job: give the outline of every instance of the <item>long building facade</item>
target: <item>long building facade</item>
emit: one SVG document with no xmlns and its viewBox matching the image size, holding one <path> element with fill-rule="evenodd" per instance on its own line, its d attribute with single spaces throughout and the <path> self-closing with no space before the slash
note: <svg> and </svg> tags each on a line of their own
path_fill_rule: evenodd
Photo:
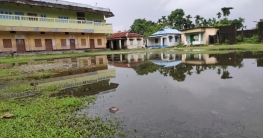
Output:
<svg viewBox="0 0 263 138">
<path fill-rule="evenodd" d="M 0 0 L 0 52 L 14 52 L 21 53 L 31 51 L 48 51 L 67 50 L 90 49 L 105 49 L 107 41 L 105 33 L 112 33 L 112 24 L 106 23 L 105 18 L 112 17 L 115 15 L 109 10 L 111 9 L 96 7 L 85 4 L 81 4 L 59 0 Z"/>
</svg>

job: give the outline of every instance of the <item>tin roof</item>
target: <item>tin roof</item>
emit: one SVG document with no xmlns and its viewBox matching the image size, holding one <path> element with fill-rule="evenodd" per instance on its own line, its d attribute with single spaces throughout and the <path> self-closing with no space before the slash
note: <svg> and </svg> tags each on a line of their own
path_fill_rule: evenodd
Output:
<svg viewBox="0 0 263 138">
<path fill-rule="evenodd" d="M 114 15 L 110 10 L 109 8 L 104 8 L 100 7 L 92 6 L 88 4 L 84 4 L 72 2 L 70 2 L 62 0 L 0 0 L 3 2 L 7 2 L 20 4 L 36 6 L 39 6 L 53 8 L 65 9 L 69 10 L 73 10 L 81 12 L 91 12 L 99 14 L 103 14 L 106 17 L 113 17 Z"/>
<path fill-rule="evenodd" d="M 181 32 L 176 29 L 172 29 L 168 28 L 170 29 L 162 29 L 148 37 L 157 36 L 168 34 L 181 34 Z"/>
<path fill-rule="evenodd" d="M 107 37 L 108 40 L 112 39 L 116 39 L 130 37 L 144 37 L 142 35 L 135 33 L 131 33 L 128 31 L 123 31 L 125 32 L 121 32 L 115 33 Z"/>
</svg>

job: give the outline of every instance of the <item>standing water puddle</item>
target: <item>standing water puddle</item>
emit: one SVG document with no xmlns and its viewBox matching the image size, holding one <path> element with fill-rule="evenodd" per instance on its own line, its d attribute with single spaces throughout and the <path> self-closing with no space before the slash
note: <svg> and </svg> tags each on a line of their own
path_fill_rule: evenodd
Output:
<svg viewBox="0 0 263 138">
<path fill-rule="evenodd" d="M 218 137 L 222 138 L 259 137 L 263 137 L 263 84 L 263 64 L 262 66 L 263 53 L 247 53 L 212 54 L 181 54 L 183 55 L 152 53 L 142 54 L 108 55 L 109 65 L 109 69 L 116 69 L 116 77 L 111 79 L 109 83 L 112 82 L 119 84 L 115 92 L 102 94 L 98 98 L 95 104 L 89 109 L 84 109 L 79 113 L 87 113 L 91 116 L 113 117 L 121 120 L 126 137 L 133 137 L 137 136 L 146 137 L 178 137 L 196 137 L 209 138 Z M 116 106 L 119 110 L 115 113 L 110 113 L 108 109 Z"/>
<path fill-rule="evenodd" d="M 263 137 L 263 77 L 263 52 L 254 53 L 248 52 L 243 53 L 215 54 L 166 54 L 160 53 L 126 54 L 97 56 L 91 57 L 70 58 L 50 60 L 45 65 L 39 60 L 37 65 L 32 63 L 24 66 L 20 66 L 16 64 L 4 65 L 0 68 L 8 68 L 17 66 L 21 69 L 33 69 L 38 70 L 44 67 L 57 73 L 54 77 L 38 80 L 40 85 L 44 85 L 55 84 L 60 85 L 62 89 L 59 93 L 51 95 L 60 97 L 69 96 L 80 97 L 94 95 L 98 97 L 94 104 L 87 108 L 80 111 L 79 114 L 89 114 L 89 116 L 98 116 L 116 118 L 121 122 L 122 129 L 125 133 L 125 137 L 133 137 L 137 136 L 146 137 L 160 137 L 179 138 L 184 137 L 213 138 L 217 138 Z M 109 109 L 116 106 L 119 110 L 115 113 L 110 113 Z"/>
</svg>

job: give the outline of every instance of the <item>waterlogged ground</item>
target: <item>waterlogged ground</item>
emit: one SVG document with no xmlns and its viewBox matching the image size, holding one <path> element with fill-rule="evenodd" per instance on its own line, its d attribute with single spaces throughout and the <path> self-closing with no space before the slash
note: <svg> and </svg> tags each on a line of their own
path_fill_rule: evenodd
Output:
<svg viewBox="0 0 263 138">
<path fill-rule="evenodd" d="M 132 61 L 130 64 L 125 61 L 121 63 L 115 58 L 116 61 L 110 62 L 109 68 L 116 68 L 116 78 L 111 79 L 111 82 L 118 83 L 119 85 L 115 92 L 100 95 L 95 104 L 89 109 L 84 109 L 81 113 L 88 112 L 90 116 L 95 116 L 114 117 L 119 118 L 126 127 L 123 128 L 127 137 L 137 136 L 146 137 L 190 137 L 217 138 L 263 137 L 263 84 L 262 86 L 263 78 L 262 54 L 243 53 L 233 54 L 215 55 L 210 55 L 206 57 L 203 55 L 186 55 L 187 59 L 175 67 L 161 68 L 151 63 L 142 64 L 132 68 L 132 65 L 139 61 Z M 117 113 L 111 114 L 108 110 L 112 105 L 120 109 Z M 156 60 L 156 53 L 152 58 Z M 201 56 L 206 59 L 200 60 Z M 110 60 L 115 59 L 109 57 Z"/>
<path fill-rule="evenodd" d="M 74 107 L 77 114 L 77 116 L 93 118 L 100 116 L 110 126 L 100 124 L 98 129 L 93 129 L 87 134 L 93 134 L 92 137 L 110 136 L 105 134 L 117 133 L 113 137 L 156 137 L 179 138 L 183 137 L 204 138 L 238 138 L 243 137 L 252 138 L 263 137 L 263 77 L 263 52 L 238 52 L 240 53 L 216 54 L 176 54 L 154 53 L 126 54 L 120 54 L 80 57 L 76 57 L 42 60 L 36 60 L 23 63 L 9 64 L 0 64 L 0 69 L 5 70 L 11 70 L 11 72 L 0 71 L 0 76 L 6 76 L 0 78 L 0 92 L 2 97 L 9 98 L 27 98 L 35 95 L 36 90 L 38 95 L 52 89 L 48 86 L 55 85 L 59 87 L 59 92 L 52 93 L 48 96 L 63 101 L 63 98 L 70 97 L 81 98 L 91 96 L 97 96 L 94 104 L 90 104 L 90 107 L 82 106 L 78 107 Z M 91 126 L 87 126 L 82 122 L 81 131 L 84 135 L 85 129 L 89 132 Z M 11 87 L 15 84 L 24 86 L 20 87 L 25 91 L 20 91 Z M 120 109 L 115 113 L 110 113 L 108 109 L 114 107 Z M 33 86 L 25 86 L 27 84 L 37 84 L 37 87 Z"/>
</svg>

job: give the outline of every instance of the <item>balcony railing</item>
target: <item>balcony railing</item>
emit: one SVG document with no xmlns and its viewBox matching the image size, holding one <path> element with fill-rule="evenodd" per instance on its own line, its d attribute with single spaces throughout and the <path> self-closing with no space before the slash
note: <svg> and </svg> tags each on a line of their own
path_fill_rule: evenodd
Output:
<svg viewBox="0 0 263 138">
<path fill-rule="evenodd" d="M 94 10 L 96 10 L 110 12 L 110 9 L 108 8 L 104 8 L 93 6 L 87 4 L 83 4 L 79 3 L 71 2 L 60 0 L 32 0 L 35 1 L 43 2 L 56 4 L 67 5 L 73 6 L 86 8 L 90 8 Z"/>
<path fill-rule="evenodd" d="M 0 20 L 5 20 L 22 21 L 27 21 L 47 23 L 55 23 L 72 24 L 81 24 L 97 26 L 112 26 L 112 24 L 107 23 L 97 22 L 86 20 L 78 20 L 66 19 L 50 18 L 40 17 L 28 16 L 12 15 L 4 14 L 0 14 Z M 1 22 L 0 24 L 1 26 Z"/>
</svg>

